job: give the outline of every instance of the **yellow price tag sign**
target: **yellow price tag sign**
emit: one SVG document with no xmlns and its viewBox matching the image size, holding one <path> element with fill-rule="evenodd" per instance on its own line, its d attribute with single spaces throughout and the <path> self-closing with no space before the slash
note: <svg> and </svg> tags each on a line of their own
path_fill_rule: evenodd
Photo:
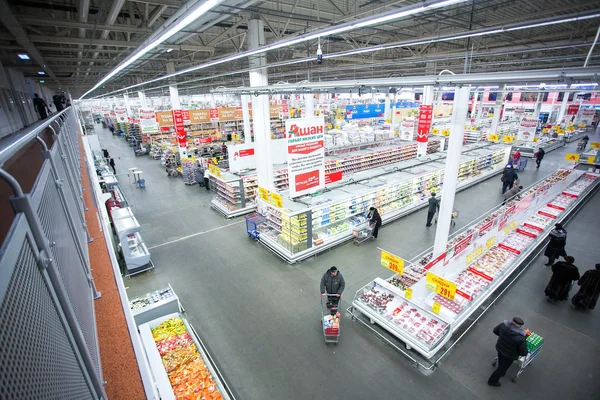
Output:
<svg viewBox="0 0 600 400">
<path fill-rule="evenodd" d="M 580 157 L 580 154 L 571 153 L 567 153 L 565 156 L 565 160 L 574 162 L 578 162 Z"/>
<path fill-rule="evenodd" d="M 476 131 L 478 129 L 477 126 L 472 126 L 471 129 L 472 131 Z"/>
<path fill-rule="evenodd" d="M 385 267 L 398 274 L 403 274 L 404 270 L 404 260 L 392 254 L 385 251 L 381 251 L 381 266 Z"/>
<path fill-rule="evenodd" d="M 503 142 L 506 143 L 513 143 L 515 138 L 514 136 L 509 136 L 505 135 L 504 137 L 503 135 Z"/>
<path fill-rule="evenodd" d="M 209 172 L 213 174 L 215 174 L 215 166 L 211 164 L 209 166 Z"/>
<path fill-rule="evenodd" d="M 512 221 L 511 223 L 510 221 L 510 229 L 513 230 L 515 229 L 517 224 L 516 221 Z"/>
<path fill-rule="evenodd" d="M 472 263 L 476 256 L 476 255 L 475 251 L 472 252 L 466 255 L 466 263 L 467 265 Z"/>
<path fill-rule="evenodd" d="M 489 238 L 486 242 L 486 249 L 488 249 L 492 247 L 496 242 L 496 236 Z"/>
<path fill-rule="evenodd" d="M 406 288 L 405 293 L 405 298 L 410 300 L 412 298 L 413 292 L 412 288 Z"/>
<path fill-rule="evenodd" d="M 596 149 L 600 148 L 600 142 L 590 142 L 590 147 Z"/>
<path fill-rule="evenodd" d="M 539 140 L 538 136 L 537 138 L 536 136 L 533 141 L 534 142 L 538 142 Z"/>
<path fill-rule="evenodd" d="M 510 231 L 509 226 L 507 226 L 505 225 L 503 229 L 505 234 L 508 234 Z"/>
<path fill-rule="evenodd" d="M 259 186 L 258 189 L 258 194 L 260 199 L 267 202 L 269 201 L 269 192 L 268 190 L 264 188 Z"/>
<path fill-rule="evenodd" d="M 443 129 L 442 131 L 442 135 L 445 136 L 449 136 L 450 132 L 450 130 L 448 129 Z"/>
<path fill-rule="evenodd" d="M 215 168 L 215 175 L 220 178 L 221 176 L 221 172 L 220 168 L 216 167 Z"/>
<path fill-rule="evenodd" d="M 499 141 L 499 139 L 500 139 L 498 134 L 492 134 L 488 135 L 488 140 L 491 141 Z"/>
<path fill-rule="evenodd" d="M 553 128 L 552 129 L 556 130 L 560 129 L 560 126 L 556 125 L 551 127 Z"/>
<path fill-rule="evenodd" d="M 562 135 L 566 134 L 565 133 L 565 130 L 563 129 L 557 129 L 557 134 Z"/>
<path fill-rule="evenodd" d="M 455 283 L 445 279 L 430 272 L 428 272 L 426 276 L 426 283 L 428 283 L 435 286 L 435 291 L 442 296 L 447 298 L 453 300 L 456 294 L 456 285 Z M 430 284 L 426 286 L 430 289 Z"/>
<path fill-rule="evenodd" d="M 431 133 L 434 135 L 438 135 L 439 133 L 439 129 L 435 128 L 433 129 L 432 129 Z"/>
<path fill-rule="evenodd" d="M 544 128 L 542 129 L 543 133 L 549 133 L 550 129 L 548 128 Z"/>
<path fill-rule="evenodd" d="M 567 128 L 567 131 L 571 132 L 575 131 L 575 128 L 571 126 Z"/>
<path fill-rule="evenodd" d="M 595 161 L 595 156 L 588 156 L 587 163 L 589 164 L 593 164 Z"/>
<path fill-rule="evenodd" d="M 270 203 L 275 206 L 279 208 L 282 208 L 283 204 L 283 199 L 281 195 L 277 193 L 272 192 L 269 194 L 270 198 Z"/>
<path fill-rule="evenodd" d="M 432 312 L 436 314 L 439 314 L 441 309 L 441 304 L 437 302 L 434 302 L 432 308 Z"/>
<path fill-rule="evenodd" d="M 480 245 L 475 251 L 476 257 L 478 257 L 482 255 L 484 250 L 483 248 L 484 247 Z"/>
</svg>

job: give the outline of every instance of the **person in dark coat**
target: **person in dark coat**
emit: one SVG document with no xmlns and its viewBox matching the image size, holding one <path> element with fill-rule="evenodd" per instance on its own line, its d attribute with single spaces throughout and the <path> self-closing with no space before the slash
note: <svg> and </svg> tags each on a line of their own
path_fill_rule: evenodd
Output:
<svg viewBox="0 0 600 400">
<path fill-rule="evenodd" d="M 501 180 L 503 183 L 502 190 L 502 194 L 504 194 L 507 190 L 508 189 L 512 189 L 515 182 L 518 178 L 518 176 L 513 167 L 510 164 L 505 167 Z"/>
<path fill-rule="evenodd" d="M 567 256 L 565 249 L 566 244 L 567 232 L 561 224 L 555 224 L 555 229 L 552 230 L 549 235 L 550 241 L 547 246 L 544 253 L 545 256 L 548 257 L 548 263 L 544 264 L 547 266 L 553 265 L 555 260 L 560 256 L 565 257 Z"/>
<path fill-rule="evenodd" d="M 375 226 L 372 233 L 374 238 L 378 238 L 378 231 L 382 224 L 382 220 L 380 215 L 378 211 L 375 207 L 371 207 L 367 216 L 370 224 L 375 224 Z"/>
<path fill-rule="evenodd" d="M 587 309 L 592 310 L 594 309 L 600 295 L 600 263 L 595 265 L 595 270 L 589 270 L 585 272 L 578 282 L 580 287 L 578 291 L 572 299 L 572 304 L 579 310 L 583 310 Z"/>
<path fill-rule="evenodd" d="M 505 320 L 493 329 L 493 333 L 499 337 L 495 346 L 498 356 L 497 368 L 491 375 L 488 380 L 488 385 L 497 387 L 501 386 L 500 378 L 504 376 L 513 362 L 521 356 L 526 356 L 528 352 L 527 348 L 525 332 L 521 328 L 524 323 L 520 317 L 515 317 L 510 321 Z"/>
<path fill-rule="evenodd" d="M 573 281 L 577 281 L 580 277 L 577 267 L 573 264 L 575 260 L 572 256 L 567 256 L 564 261 L 556 262 L 552 267 L 553 274 L 545 290 L 545 294 L 548 298 L 549 302 L 563 301 L 568 299 L 569 290 Z"/>
<path fill-rule="evenodd" d="M 34 93 L 34 96 L 33 103 L 40 117 L 40 120 L 46 119 L 48 116 L 47 112 L 48 108 L 48 107 L 45 101 L 36 93 Z"/>
<path fill-rule="evenodd" d="M 539 148 L 537 152 L 533 155 L 536 157 L 536 163 L 537 167 L 535 168 L 539 168 L 542 160 L 545 154 L 545 151 L 541 148 Z"/>
<path fill-rule="evenodd" d="M 523 186 L 514 186 L 514 187 L 507 191 L 503 194 L 504 200 L 502 204 L 503 205 L 505 205 L 507 201 L 515 196 L 517 196 L 519 192 L 523 189 Z"/>
<path fill-rule="evenodd" d="M 331 297 L 328 302 L 332 307 L 335 306 L 336 308 L 340 298 L 345 288 L 345 281 L 342 275 L 334 265 L 323 274 L 321 279 L 320 286 L 320 291 L 321 295 L 330 294 L 337 295 L 337 297 Z"/>
<path fill-rule="evenodd" d="M 112 169 L 114 174 L 116 175 L 115 163 L 114 158 L 111 157 L 109 160 L 109 165 L 110 165 Z"/>
<path fill-rule="evenodd" d="M 426 226 L 429 227 L 431 226 L 431 222 L 437 210 L 438 211 L 439 211 L 440 205 L 439 200 L 435 197 L 437 193 L 433 192 L 432 191 L 430 199 L 428 201 L 428 210 L 427 221 Z"/>
</svg>

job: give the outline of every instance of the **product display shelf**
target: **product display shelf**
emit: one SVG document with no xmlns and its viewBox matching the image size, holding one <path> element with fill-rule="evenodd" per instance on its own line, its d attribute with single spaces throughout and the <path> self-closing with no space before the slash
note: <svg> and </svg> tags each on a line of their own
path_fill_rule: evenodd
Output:
<svg viewBox="0 0 600 400">
<path fill-rule="evenodd" d="M 356 294 L 352 307 L 388 332 L 425 357 L 431 359 L 451 338 L 450 334 L 456 332 L 509 277 L 546 243 L 546 238 L 555 223 L 561 222 L 571 214 L 600 183 L 600 175 L 571 170 L 559 170 L 524 191 L 521 198 L 490 211 L 486 216 L 453 235 L 446 246 L 446 252 L 434 259 L 431 249 L 406 264 L 402 274 L 396 274 L 385 280 L 378 278 L 361 288 Z M 443 296 L 444 290 L 438 290 L 434 279 L 428 279 L 429 272 L 439 276 L 456 287 L 456 294 L 451 293 Z M 438 325 L 443 322 L 449 324 L 449 332 L 440 331 Z M 434 324 L 429 317 L 433 315 L 441 320 Z M 399 306 L 400 302 L 409 304 L 409 313 L 405 307 Z M 412 289 L 407 297 L 406 288 Z"/>
<path fill-rule="evenodd" d="M 170 284 L 166 287 L 129 300 L 130 308 L 135 321 L 138 326 L 168 314 L 177 313 L 183 310 L 182 309 L 178 297 L 174 292 Z"/>
<path fill-rule="evenodd" d="M 300 203 L 289 200 L 286 192 L 282 193 L 284 202 L 281 209 L 258 198 L 257 203 L 258 212 L 266 217 L 267 223 L 261 226 L 259 240 L 286 261 L 292 263 L 302 260 L 351 239 L 354 231 L 366 228 L 366 213 L 371 206 L 378 207 L 384 224 L 399 218 L 427 205 L 427 197 L 433 189 L 439 194 L 443 192 L 440 186 L 443 182 L 444 161 L 441 159 L 414 166 L 410 164 L 413 160 L 405 161 L 405 165 L 400 172 L 388 172 L 385 176 L 364 181 L 359 185 L 348 185 L 333 189 L 313 199 L 313 205 L 308 207 Z M 502 145 L 488 145 L 482 148 L 476 148 L 463 155 L 461 178 L 456 190 L 461 190 L 501 172 L 508 158 L 510 148 Z M 283 221 L 296 215 L 306 214 L 307 229 L 301 228 L 285 232 L 276 223 L 272 222 L 271 214 L 276 214 Z M 281 245 L 283 235 L 291 245 Z M 297 243 L 303 240 L 303 244 Z"/>
<path fill-rule="evenodd" d="M 564 138 L 565 142 L 570 143 L 576 141 L 577 141 L 586 135 L 587 129 L 585 128 L 579 128 L 572 131 L 571 132 L 567 131 L 564 135 Z"/>
<path fill-rule="evenodd" d="M 534 157 L 534 153 L 541 147 L 547 153 L 559 148 L 565 145 L 565 144 L 562 138 L 549 138 L 545 137 L 535 142 L 520 142 L 516 143 L 513 147 L 514 150 L 519 150 L 522 156 L 532 158 Z"/>
<path fill-rule="evenodd" d="M 325 174 L 336 172 L 349 173 L 377 167 L 416 157 L 417 151 L 417 143 L 412 143 L 401 146 L 394 146 L 386 148 L 380 148 L 375 151 L 358 152 L 357 154 L 353 154 L 346 157 L 333 159 L 329 158 L 325 160 Z"/>
<path fill-rule="evenodd" d="M 191 388 L 195 396 L 211 396 L 203 398 L 232 400 L 233 396 L 223 377 L 206 348 L 187 319 L 179 313 L 173 313 L 155 319 L 149 322 L 139 325 L 140 338 L 154 379 L 155 386 L 162 400 L 174 400 L 178 398 L 174 390 L 174 386 L 179 389 Z M 164 340 L 158 342 L 154 340 L 152 329 L 170 320 L 176 321 L 180 319 L 185 329 L 180 329 L 172 336 L 165 338 L 173 340 L 177 336 L 181 337 L 189 333 L 190 344 L 195 345 L 200 360 L 198 362 L 194 356 L 183 362 L 174 370 L 167 372 L 168 364 L 165 363 L 169 355 L 169 349 L 162 358 L 158 347 Z M 202 372 L 188 373 L 182 369 L 192 365 L 197 368 L 205 366 L 209 376 Z M 205 388 L 212 394 L 203 394 Z M 179 398 L 190 398 L 182 394 Z M 215 394 L 215 388 L 221 396 Z M 190 345 L 186 341 L 184 345 Z"/>
<path fill-rule="evenodd" d="M 130 208 L 125 208 L 115 208 L 110 211 L 114 230 L 119 241 L 119 245 L 122 251 L 127 270 L 127 276 L 132 275 L 154 268 L 150 260 L 150 254 L 140 234 L 141 227 Z"/>
<path fill-rule="evenodd" d="M 209 172 L 210 186 L 214 198 L 211 201 L 211 208 L 215 209 L 228 218 L 243 215 L 255 210 L 254 194 L 254 190 L 256 183 L 256 176 L 238 176 L 222 170 L 219 176 Z"/>
<path fill-rule="evenodd" d="M 580 155 L 579 161 L 576 165 L 576 169 L 584 170 L 592 172 L 596 172 L 600 171 L 600 149 L 589 148 Z"/>
</svg>

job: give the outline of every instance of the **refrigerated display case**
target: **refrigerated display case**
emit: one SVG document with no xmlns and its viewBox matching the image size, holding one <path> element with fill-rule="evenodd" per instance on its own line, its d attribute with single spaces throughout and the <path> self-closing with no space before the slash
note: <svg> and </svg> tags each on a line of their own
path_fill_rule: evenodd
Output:
<svg viewBox="0 0 600 400">
<path fill-rule="evenodd" d="M 154 268 L 150 260 L 150 254 L 146 245 L 144 242 L 140 233 L 141 228 L 130 207 L 124 208 L 115 208 L 111 210 L 111 217 L 115 233 L 119 241 L 119 247 L 121 248 L 126 267 L 126 275 L 132 275 Z"/>
<path fill-rule="evenodd" d="M 557 171 L 525 190 L 520 198 L 492 210 L 480 219 L 452 236 L 446 246 L 446 251 L 435 257 L 430 249 L 410 262 L 406 262 L 401 273 L 396 273 L 387 279 L 377 278 L 357 291 L 350 311 L 354 317 L 364 316 L 426 358 L 432 359 L 473 314 L 479 311 L 483 303 L 502 285 L 519 270 L 526 267 L 528 259 L 542 247 L 555 223 L 561 222 L 574 212 L 600 184 L 599 174 L 564 169 Z M 371 293 L 374 287 L 386 296 L 387 303 L 380 298 L 372 301 L 376 307 L 365 305 L 365 293 Z M 398 303 L 410 308 L 409 319 L 412 323 L 399 322 L 397 316 L 404 308 L 397 311 Z M 448 323 L 448 331 L 438 332 L 437 327 L 441 323 Z M 435 332 L 431 332 L 432 325 L 431 316 L 438 319 Z M 428 328 L 425 335 L 418 330 L 424 326 Z M 424 324 L 415 325 L 419 321 Z"/>
<path fill-rule="evenodd" d="M 521 156 L 526 157 L 533 158 L 538 149 L 541 148 L 547 153 L 559 148 L 565 145 L 563 138 L 551 138 L 545 137 L 536 142 L 517 142 L 513 147 L 514 151 L 518 150 L 521 152 Z"/>
<path fill-rule="evenodd" d="M 168 286 L 135 298 L 129 300 L 129 303 L 132 314 L 135 321 L 138 326 L 156 319 L 165 315 L 181 312 L 183 311 L 178 297 L 175 293 L 170 285 Z"/>
</svg>

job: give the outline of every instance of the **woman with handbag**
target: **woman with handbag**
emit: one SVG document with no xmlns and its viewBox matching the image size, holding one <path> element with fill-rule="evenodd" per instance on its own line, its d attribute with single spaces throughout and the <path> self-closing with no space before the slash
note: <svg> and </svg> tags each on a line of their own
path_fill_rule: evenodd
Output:
<svg viewBox="0 0 600 400">
<path fill-rule="evenodd" d="M 553 274 L 545 290 L 546 297 L 548 295 L 548 302 L 564 301 L 568 299 L 568 295 L 573 281 L 577 281 L 580 277 L 577 267 L 574 264 L 574 258 L 570 256 L 566 256 L 564 261 L 560 261 L 554 264 L 552 267 Z"/>
<path fill-rule="evenodd" d="M 375 239 L 378 235 L 378 231 L 382 224 L 382 220 L 380 215 L 378 211 L 375 207 L 371 207 L 367 216 L 368 220 L 369 220 L 369 224 L 374 224 L 373 232 L 372 234 Z"/>
<path fill-rule="evenodd" d="M 578 291 L 571 300 L 574 306 L 579 310 L 594 309 L 600 295 L 600 263 L 595 265 L 595 269 L 586 271 L 580 279 L 579 278 L 578 284 L 580 287 Z"/>
</svg>

